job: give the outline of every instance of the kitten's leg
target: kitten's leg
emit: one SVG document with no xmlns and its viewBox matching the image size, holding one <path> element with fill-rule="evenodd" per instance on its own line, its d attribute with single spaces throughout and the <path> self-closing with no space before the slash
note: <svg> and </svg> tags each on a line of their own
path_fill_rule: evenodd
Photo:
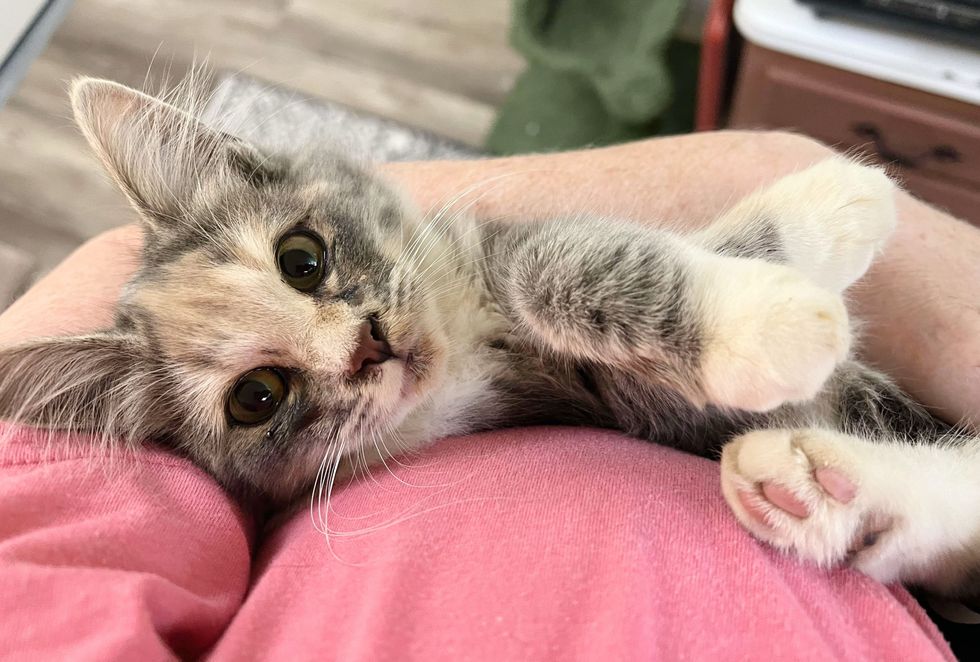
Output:
<svg viewBox="0 0 980 662">
<path fill-rule="evenodd" d="M 786 402 L 808 400 L 817 393 L 838 362 L 846 358 L 850 341 L 847 314 L 840 296 L 818 286 L 796 270 L 769 262 L 717 255 L 673 235 L 628 225 L 579 221 L 513 225 L 493 235 L 486 264 L 488 276 L 525 339 L 560 355 L 640 373 L 667 383 L 693 402 L 749 411 L 766 411 Z"/>
<path fill-rule="evenodd" d="M 723 494 L 740 521 L 758 538 L 827 567 L 846 562 L 881 582 L 901 581 L 953 596 L 980 595 L 980 439 L 969 439 L 938 443 L 875 442 L 825 429 L 774 429 L 755 431 L 739 436 L 724 447 L 721 464 Z"/>
<path fill-rule="evenodd" d="M 821 286 L 840 292 L 866 272 L 874 256 L 883 246 L 896 224 L 895 198 L 896 186 L 879 168 L 868 167 L 838 156 L 782 179 L 744 198 L 707 228 L 693 237 L 699 244 L 722 254 L 761 258 L 790 265 L 806 274 Z"/>
</svg>

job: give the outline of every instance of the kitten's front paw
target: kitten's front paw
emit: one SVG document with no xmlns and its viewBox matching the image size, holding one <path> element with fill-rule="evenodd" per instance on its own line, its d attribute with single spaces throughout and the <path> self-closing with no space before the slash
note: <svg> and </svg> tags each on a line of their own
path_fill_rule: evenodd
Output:
<svg viewBox="0 0 980 662">
<path fill-rule="evenodd" d="M 721 462 L 721 474 L 723 494 L 737 518 L 756 538 L 826 567 L 868 556 L 880 550 L 895 523 L 894 518 L 874 507 L 868 493 L 860 483 L 860 461 L 857 454 L 850 452 L 845 438 L 828 431 L 814 430 L 760 430 L 741 435 L 724 447 Z M 869 568 L 862 568 L 885 582 L 893 578 L 894 570 L 876 565 L 874 559 L 870 559 Z"/>
<path fill-rule="evenodd" d="M 806 173 L 810 179 L 813 211 L 818 211 L 818 199 L 828 208 L 824 228 L 831 240 L 827 248 L 826 273 L 817 280 L 841 290 L 865 273 L 875 255 L 882 250 L 897 225 L 895 205 L 896 186 L 881 168 L 865 166 L 843 158 L 826 161 L 809 169 Z"/>
<path fill-rule="evenodd" d="M 772 205 L 781 210 L 788 226 L 794 226 L 798 241 L 794 243 L 794 262 L 820 285 L 840 292 L 864 274 L 877 253 L 881 251 L 896 225 L 895 195 L 897 187 L 881 168 L 865 166 L 853 161 L 840 157 L 827 160 L 778 182 L 772 189 Z"/>
<path fill-rule="evenodd" d="M 701 377 L 706 401 L 713 405 L 755 412 L 769 411 L 785 403 L 810 400 L 817 394 L 838 363 L 847 357 L 851 337 L 846 309 L 840 296 L 817 286 L 793 269 L 760 261 L 718 257 L 713 274 L 705 272 L 704 289 L 706 332 L 701 357 Z"/>
</svg>

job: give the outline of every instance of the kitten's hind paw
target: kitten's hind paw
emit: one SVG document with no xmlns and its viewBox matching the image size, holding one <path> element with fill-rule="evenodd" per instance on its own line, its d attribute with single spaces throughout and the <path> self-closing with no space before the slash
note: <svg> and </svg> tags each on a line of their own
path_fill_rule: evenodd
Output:
<svg viewBox="0 0 980 662">
<path fill-rule="evenodd" d="M 887 538 L 896 522 L 894 517 L 872 502 L 870 492 L 860 484 L 859 455 L 849 452 L 847 438 L 832 432 L 816 429 L 812 430 L 761 430 L 742 435 L 725 446 L 722 457 L 722 491 L 738 520 L 758 538 L 781 549 L 792 551 L 801 558 L 826 566 L 861 560 L 866 568 L 881 573 L 880 579 L 888 582 L 896 571 L 872 557 L 883 547 L 887 547 Z"/>
</svg>

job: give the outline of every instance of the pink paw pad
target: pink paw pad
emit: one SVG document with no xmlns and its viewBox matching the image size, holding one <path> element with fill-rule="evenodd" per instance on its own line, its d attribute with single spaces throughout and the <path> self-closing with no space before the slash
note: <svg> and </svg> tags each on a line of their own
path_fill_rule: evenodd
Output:
<svg viewBox="0 0 980 662">
<path fill-rule="evenodd" d="M 737 495 L 743 507 L 750 516 L 759 523 L 767 526 L 765 502 L 797 518 L 804 519 L 810 515 L 809 507 L 789 489 L 776 483 L 762 482 L 757 493 L 741 491 Z M 857 493 L 857 486 L 840 471 L 829 468 L 821 468 L 814 471 L 814 479 L 828 495 L 842 504 L 846 504 L 853 500 Z"/>
<path fill-rule="evenodd" d="M 767 525 L 765 502 L 793 516 L 803 519 L 809 516 L 809 508 L 787 488 L 775 483 L 762 483 L 760 487 L 760 493 L 754 493 L 742 491 L 738 491 L 738 497 L 743 507 L 749 515 L 760 524 Z"/>
<path fill-rule="evenodd" d="M 762 483 L 762 493 L 770 503 L 784 511 L 796 517 L 803 519 L 809 516 L 809 509 L 805 503 L 786 487 L 773 483 Z"/>
<path fill-rule="evenodd" d="M 766 519 L 766 513 L 763 507 L 762 501 L 757 494 L 740 490 L 737 493 L 739 501 L 746 512 L 750 517 L 758 523 L 763 525 L 768 526 Z"/>
<path fill-rule="evenodd" d="M 826 492 L 837 501 L 844 504 L 848 503 L 854 499 L 857 493 L 857 488 L 855 484 L 843 474 L 835 469 L 825 468 L 819 468 L 814 473 L 815 479 Z"/>
</svg>

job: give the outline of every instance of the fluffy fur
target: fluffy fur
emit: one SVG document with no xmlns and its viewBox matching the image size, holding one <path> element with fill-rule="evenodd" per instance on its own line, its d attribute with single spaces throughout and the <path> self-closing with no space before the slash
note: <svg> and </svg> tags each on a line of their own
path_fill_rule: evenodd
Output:
<svg viewBox="0 0 980 662">
<path fill-rule="evenodd" d="M 105 443 L 154 439 L 193 459 L 231 490 L 284 501 L 332 480 L 337 472 L 421 447 L 439 437 L 489 428 L 540 423 L 606 426 L 702 455 L 722 455 L 722 488 L 736 516 L 759 538 L 826 566 L 848 562 L 882 581 L 907 580 L 951 595 L 975 593 L 980 565 L 980 440 L 957 436 L 881 375 L 849 358 L 852 335 L 841 292 L 865 271 L 895 225 L 894 184 L 879 170 L 836 158 L 783 179 L 741 201 L 704 231 L 687 236 L 610 221 L 560 219 L 522 223 L 477 222 L 450 204 L 433 214 L 420 215 L 380 178 L 346 159 L 312 150 L 295 154 L 268 154 L 196 120 L 191 112 L 111 82 L 84 79 L 71 90 L 76 120 L 104 165 L 142 216 L 146 239 L 142 265 L 120 300 L 115 327 L 86 337 L 38 340 L 0 351 L 0 416 L 51 429 L 86 432 Z M 236 426 L 227 415 L 228 393 L 242 374 L 257 367 L 275 367 L 288 377 L 288 395 L 268 423 Z M 278 270 L 274 249 L 284 233 L 298 227 L 317 233 L 329 247 L 329 275 L 313 293 L 290 288 Z M 366 319 L 378 320 L 395 358 L 355 375 L 348 368 Z"/>
</svg>

